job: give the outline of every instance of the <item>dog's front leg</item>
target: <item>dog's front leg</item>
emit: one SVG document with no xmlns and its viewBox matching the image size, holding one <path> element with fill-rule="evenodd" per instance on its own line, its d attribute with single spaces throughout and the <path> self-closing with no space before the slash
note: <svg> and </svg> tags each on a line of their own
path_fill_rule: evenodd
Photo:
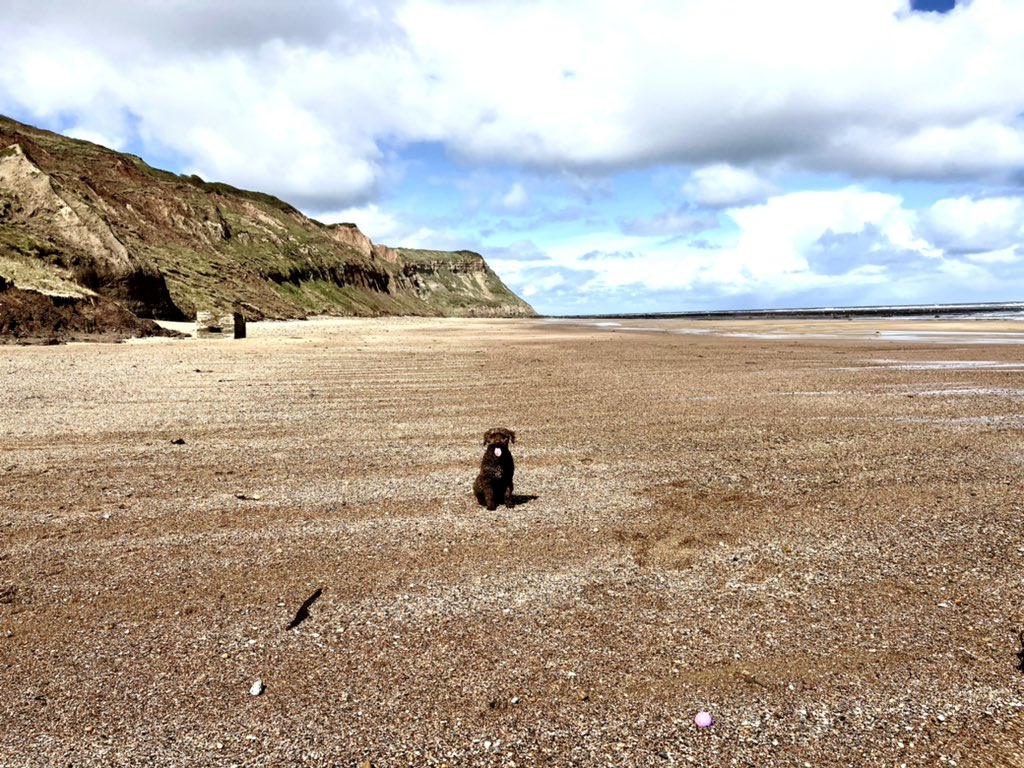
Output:
<svg viewBox="0 0 1024 768">
<path fill-rule="evenodd" d="M 489 511 L 494 511 L 497 506 L 497 501 L 495 491 L 492 484 L 488 483 L 484 491 L 486 509 Z"/>
</svg>

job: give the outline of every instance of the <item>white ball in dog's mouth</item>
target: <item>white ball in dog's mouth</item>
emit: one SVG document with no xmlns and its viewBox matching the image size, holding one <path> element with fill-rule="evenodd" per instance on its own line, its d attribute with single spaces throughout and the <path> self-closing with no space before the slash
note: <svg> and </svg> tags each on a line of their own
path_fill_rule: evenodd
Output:
<svg viewBox="0 0 1024 768">
<path fill-rule="evenodd" d="M 502 453 L 502 449 L 500 447 L 496 446 L 494 449 L 494 455 L 498 457 L 500 457 Z"/>
</svg>

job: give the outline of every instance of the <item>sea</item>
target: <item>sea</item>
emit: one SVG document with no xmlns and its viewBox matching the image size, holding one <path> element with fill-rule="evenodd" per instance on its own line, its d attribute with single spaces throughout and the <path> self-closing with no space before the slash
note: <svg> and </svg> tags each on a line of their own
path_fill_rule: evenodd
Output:
<svg viewBox="0 0 1024 768">
<path fill-rule="evenodd" d="M 843 307 L 821 307 L 770 309 L 717 310 L 648 313 L 629 313 L 574 315 L 559 315 L 558 318 L 588 320 L 677 319 L 761 319 L 782 318 L 805 319 L 842 319 L 858 317 L 916 319 L 927 319 L 931 318 L 953 320 L 989 319 L 1018 320 L 1024 321 L 1024 302 L 1005 302 L 1001 303 L 892 305 Z"/>
</svg>

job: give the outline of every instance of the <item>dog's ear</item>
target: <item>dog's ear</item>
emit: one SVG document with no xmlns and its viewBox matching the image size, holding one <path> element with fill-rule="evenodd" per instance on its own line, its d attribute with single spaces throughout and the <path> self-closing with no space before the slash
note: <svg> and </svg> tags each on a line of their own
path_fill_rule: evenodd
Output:
<svg viewBox="0 0 1024 768">
<path fill-rule="evenodd" d="M 490 438 L 492 434 L 493 430 L 487 430 L 484 434 L 483 441 L 483 445 L 488 445 Z"/>
<path fill-rule="evenodd" d="M 510 443 L 514 443 L 516 438 L 514 431 L 510 430 L 506 430 L 509 436 Z"/>
</svg>

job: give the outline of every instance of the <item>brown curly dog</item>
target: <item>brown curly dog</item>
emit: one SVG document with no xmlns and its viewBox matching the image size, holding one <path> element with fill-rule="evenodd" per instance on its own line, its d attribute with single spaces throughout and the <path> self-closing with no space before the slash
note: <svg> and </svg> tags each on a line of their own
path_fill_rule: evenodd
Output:
<svg viewBox="0 0 1024 768">
<path fill-rule="evenodd" d="M 508 444 L 515 442 L 515 433 L 511 430 L 503 428 L 495 428 L 487 431 L 484 435 L 484 444 L 486 448 L 480 466 L 480 471 L 472 487 L 480 505 L 485 505 L 488 510 L 495 510 L 501 499 L 509 509 L 513 506 L 513 487 L 514 461 Z"/>
</svg>

